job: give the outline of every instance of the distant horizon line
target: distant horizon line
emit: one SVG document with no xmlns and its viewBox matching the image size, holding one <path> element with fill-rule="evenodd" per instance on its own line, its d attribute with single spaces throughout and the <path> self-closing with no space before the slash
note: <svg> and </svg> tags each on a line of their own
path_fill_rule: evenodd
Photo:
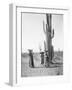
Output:
<svg viewBox="0 0 72 90">
<path fill-rule="evenodd" d="M 58 51 L 63 52 L 63 50 L 62 50 L 54 50 L 54 52 L 60 52 Z M 32 51 L 35 53 L 39 53 L 39 50 L 38 52 L 36 51 Z M 24 51 L 26 52 L 20 52 L 23 53 L 28 53 L 28 51 Z M 43 50 L 43 52 L 44 52 L 44 51 Z"/>
</svg>

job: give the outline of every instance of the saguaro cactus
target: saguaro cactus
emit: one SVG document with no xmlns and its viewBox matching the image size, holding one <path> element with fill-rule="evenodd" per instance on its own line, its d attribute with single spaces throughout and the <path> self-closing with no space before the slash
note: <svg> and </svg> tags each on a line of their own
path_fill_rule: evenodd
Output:
<svg viewBox="0 0 72 90">
<path fill-rule="evenodd" d="M 46 51 L 48 51 L 49 61 L 48 63 L 50 63 L 52 59 L 53 48 L 52 43 L 52 39 L 54 36 L 54 28 L 52 31 L 52 15 L 50 14 L 46 14 L 46 25 L 43 20 L 43 28 L 46 38 Z M 45 27 L 46 27 L 46 28 L 45 29 Z"/>
</svg>

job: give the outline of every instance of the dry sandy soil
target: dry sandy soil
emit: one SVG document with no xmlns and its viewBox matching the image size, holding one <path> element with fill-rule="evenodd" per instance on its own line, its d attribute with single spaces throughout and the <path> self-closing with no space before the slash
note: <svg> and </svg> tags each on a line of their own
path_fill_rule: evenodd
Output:
<svg viewBox="0 0 72 90">
<path fill-rule="evenodd" d="M 28 54 L 26 53 L 22 54 L 21 67 L 21 75 L 22 77 L 35 76 L 46 76 L 50 75 L 48 76 L 59 75 L 63 75 L 63 52 L 55 52 L 54 55 L 54 57 L 52 61 L 53 61 L 53 64 L 50 64 L 50 67 L 46 68 L 44 64 L 43 66 L 41 63 L 41 59 L 39 54 L 37 53 L 36 53 L 32 56 L 34 56 L 34 62 L 35 68 L 33 68 L 29 67 L 29 59 L 30 59 Z"/>
</svg>

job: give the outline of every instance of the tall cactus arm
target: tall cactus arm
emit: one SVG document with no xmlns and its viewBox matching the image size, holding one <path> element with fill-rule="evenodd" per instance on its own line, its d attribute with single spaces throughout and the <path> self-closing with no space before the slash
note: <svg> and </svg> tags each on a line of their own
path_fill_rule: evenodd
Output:
<svg viewBox="0 0 72 90">
<path fill-rule="evenodd" d="M 43 21 L 43 30 L 46 35 L 45 25 L 44 20 Z"/>
<path fill-rule="evenodd" d="M 44 39 L 44 51 L 46 51 L 46 43 Z"/>
<path fill-rule="evenodd" d="M 54 36 L 54 28 L 51 33 L 51 38 L 55 37 Z"/>
<path fill-rule="evenodd" d="M 39 44 L 39 50 L 41 53 L 42 49 L 41 44 Z"/>
<path fill-rule="evenodd" d="M 53 36 L 52 39 L 54 36 L 54 28 L 53 31 Z"/>
<path fill-rule="evenodd" d="M 48 26 L 49 26 L 49 14 L 46 14 L 46 18 Z"/>
</svg>

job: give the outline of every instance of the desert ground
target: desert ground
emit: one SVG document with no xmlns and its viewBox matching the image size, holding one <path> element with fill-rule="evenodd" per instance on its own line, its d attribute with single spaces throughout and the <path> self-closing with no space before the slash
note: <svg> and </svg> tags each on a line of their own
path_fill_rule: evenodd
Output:
<svg viewBox="0 0 72 90">
<path fill-rule="evenodd" d="M 31 76 L 29 77 L 34 76 L 55 76 L 53 75 L 58 76 L 56 75 L 60 76 L 58 75 L 63 75 L 63 52 L 61 51 L 55 51 L 54 53 L 54 57 L 52 61 L 54 63 L 50 64 L 50 66 L 46 68 L 45 65 L 42 65 L 41 62 L 40 54 L 39 53 L 35 53 L 33 54 L 34 62 L 34 66 L 36 67 L 33 68 L 29 67 L 29 62 L 30 58 L 28 53 L 22 53 L 21 58 L 21 76 L 23 77 L 27 77 Z"/>
</svg>

